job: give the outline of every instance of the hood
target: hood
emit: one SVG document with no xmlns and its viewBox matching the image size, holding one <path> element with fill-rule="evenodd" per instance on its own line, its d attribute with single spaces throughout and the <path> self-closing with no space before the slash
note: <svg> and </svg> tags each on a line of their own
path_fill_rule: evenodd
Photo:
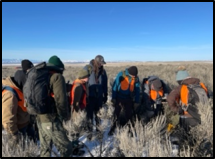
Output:
<svg viewBox="0 0 215 159">
<path fill-rule="evenodd" d="M 11 86 L 16 88 L 19 89 L 15 84 L 13 80 L 14 80 L 13 77 L 9 77 L 2 79 L 2 85 Z"/>
<path fill-rule="evenodd" d="M 156 79 L 160 79 L 156 76 L 148 76 L 148 81 L 152 81 Z"/>
<path fill-rule="evenodd" d="M 187 84 L 185 85 L 192 84 L 199 84 L 200 80 L 197 78 L 189 77 L 191 78 L 184 79 L 181 84 Z"/>
</svg>

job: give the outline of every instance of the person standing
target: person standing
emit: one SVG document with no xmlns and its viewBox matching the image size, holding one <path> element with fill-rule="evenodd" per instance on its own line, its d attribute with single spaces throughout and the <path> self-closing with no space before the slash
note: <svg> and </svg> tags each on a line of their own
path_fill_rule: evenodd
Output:
<svg viewBox="0 0 215 159">
<path fill-rule="evenodd" d="M 72 85 L 71 96 L 72 113 L 72 119 L 75 120 L 80 109 L 81 111 L 86 109 L 87 104 L 86 100 L 87 96 L 86 87 L 86 83 L 88 82 L 89 76 L 90 75 L 89 72 L 83 69 L 81 69 L 78 74 L 78 78 L 74 81 Z"/>
<path fill-rule="evenodd" d="M 50 96 L 52 96 L 52 101 L 51 105 L 46 105 L 49 109 L 50 111 L 44 114 L 38 114 L 37 117 L 37 123 L 39 131 L 40 145 L 41 143 L 40 152 L 40 157 L 49 157 L 51 156 L 52 148 L 52 144 L 54 144 L 57 148 L 60 153 L 61 157 L 68 157 L 72 155 L 75 150 L 75 147 L 78 147 L 77 142 L 70 141 L 67 136 L 65 128 L 63 126 L 63 121 L 65 121 L 69 120 L 68 101 L 66 90 L 66 85 L 65 80 L 63 74 L 63 72 L 65 69 L 64 65 L 60 58 L 56 56 L 52 56 L 48 61 L 47 66 L 46 66 L 50 73 L 49 88 L 50 86 L 51 93 L 50 91 Z"/>
<path fill-rule="evenodd" d="M 136 66 L 132 66 L 130 67 L 125 69 L 125 70 L 118 73 L 112 86 L 112 98 L 111 103 L 112 101 L 114 108 L 115 106 L 114 117 L 115 120 L 108 134 L 112 135 L 116 127 L 117 123 L 121 126 L 124 126 L 129 120 L 131 121 L 135 110 L 138 109 L 140 100 L 140 84 L 138 74 L 138 70 Z"/>
<path fill-rule="evenodd" d="M 97 55 L 95 58 L 90 61 L 89 65 L 87 65 L 83 68 L 87 71 L 89 71 L 90 74 L 89 79 L 87 83 L 87 95 L 88 93 L 87 100 L 87 105 L 86 109 L 87 113 L 87 117 L 89 121 L 88 129 L 91 133 L 93 130 L 93 115 L 95 115 L 96 126 L 96 130 L 99 131 L 98 127 L 99 127 L 100 122 L 100 118 L 97 115 L 97 114 L 99 110 L 102 106 L 104 104 L 107 102 L 107 98 L 108 92 L 107 94 L 108 89 L 107 88 L 107 84 L 108 80 L 106 72 L 103 66 L 103 65 L 107 63 L 104 61 L 104 57 L 100 55 Z"/>
</svg>

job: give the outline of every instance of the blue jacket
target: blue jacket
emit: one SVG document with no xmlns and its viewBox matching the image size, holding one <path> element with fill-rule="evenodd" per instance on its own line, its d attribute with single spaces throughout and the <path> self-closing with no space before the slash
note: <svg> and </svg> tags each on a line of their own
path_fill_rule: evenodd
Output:
<svg viewBox="0 0 215 159">
<path fill-rule="evenodd" d="M 122 99 L 133 98 L 134 96 L 135 100 L 135 103 L 139 103 L 140 95 L 140 84 L 138 75 L 135 79 L 134 90 L 135 91 L 131 92 L 129 86 L 128 89 L 126 90 L 122 90 L 121 87 L 121 81 L 122 81 L 124 77 L 123 76 L 123 71 L 122 71 L 117 74 L 119 75 L 117 75 L 112 87 L 112 99 L 120 98 Z M 130 85 L 132 79 L 130 75 L 129 74 L 127 69 L 125 69 L 125 76 L 128 77 L 129 81 L 129 85 Z"/>
</svg>

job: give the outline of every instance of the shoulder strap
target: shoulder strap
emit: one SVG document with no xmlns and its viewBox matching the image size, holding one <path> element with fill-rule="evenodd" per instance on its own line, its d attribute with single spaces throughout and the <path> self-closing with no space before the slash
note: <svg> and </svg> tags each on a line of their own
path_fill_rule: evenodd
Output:
<svg viewBox="0 0 215 159">
<path fill-rule="evenodd" d="M 122 72 L 121 70 L 122 74 L 122 75 L 120 79 L 120 82 L 122 82 L 126 76 L 125 71 L 124 69 Z"/>
<path fill-rule="evenodd" d="M 187 107 L 188 101 L 188 95 L 189 91 L 187 87 L 189 87 L 187 85 L 183 84 L 182 83 L 180 93 L 180 97 L 182 104 L 182 105 L 186 105 Z"/>
<path fill-rule="evenodd" d="M 2 91 L 3 93 L 3 90 L 7 90 L 10 91 L 17 97 L 18 101 L 21 101 L 18 95 L 18 94 L 12 87 L 8 86 L 3 86 Z"/>
<path fill-rule="evenodd" d="M 208 90 L 204 84 L 205 83 L 200 82 L 200 86 L 204 89 L 207 95 L 209 94 L 208 91 Z"/>
<path fill-rule="evenodd" d="M 126 77 L 125 70 L 123 72 L 123 77 Z"/>
</svg>

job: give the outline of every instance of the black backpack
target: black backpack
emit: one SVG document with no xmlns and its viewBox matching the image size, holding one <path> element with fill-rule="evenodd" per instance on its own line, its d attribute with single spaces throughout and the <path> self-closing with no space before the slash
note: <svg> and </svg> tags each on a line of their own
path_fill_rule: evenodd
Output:
<svg viewBox="0 0 215 159">
<path fill-rule="evenodd" d="M 46 66 L 46 62 L 43 62 L 31 68 L 27 74 L 27 79 L 25 85 L 24 83 L 23 92 L 24 98 L 26 103 L 26 107 L 29 114 L 35 115 L 40 114 L 45 114 L 50 113 L 50 108 L 52 100 L 50 99 L 52 98 L 50 94 L 51 93 L 49 84 L 50 82 L 50 73 Z"/>
</svg>

